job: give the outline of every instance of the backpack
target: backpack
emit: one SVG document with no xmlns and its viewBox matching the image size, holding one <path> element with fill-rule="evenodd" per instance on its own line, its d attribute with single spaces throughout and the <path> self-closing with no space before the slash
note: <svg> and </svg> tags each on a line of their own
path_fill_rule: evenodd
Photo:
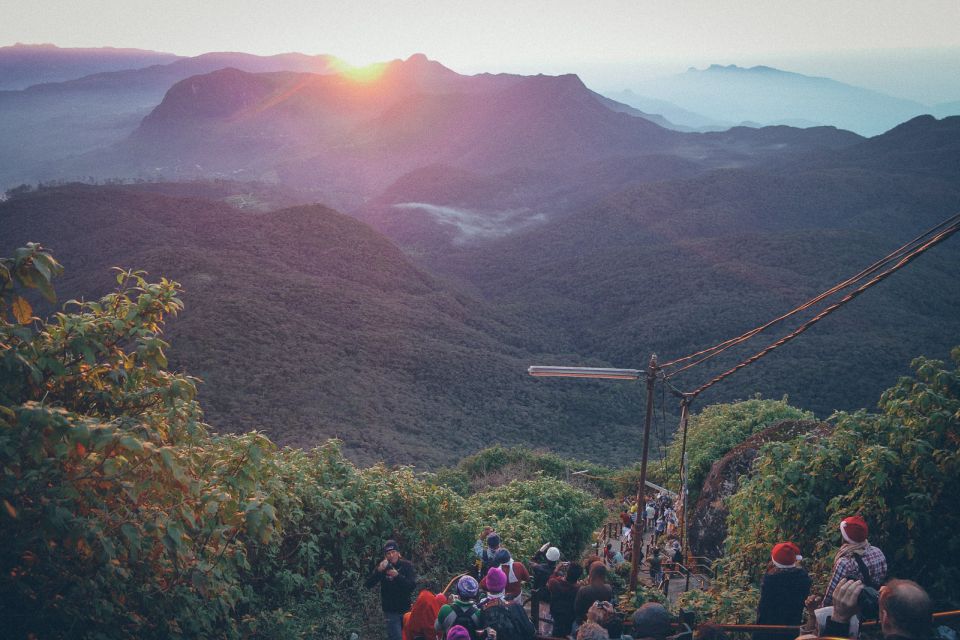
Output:
<svg viewBox="0 0 960 640">
<path fill-rule="evenodd" d="M 481 639 L 480 630 L 482 627 L 480 611 L 473 603 L 469 602 L 458 601 L 450 605 L 456 615 L 454 621 L 451 626 L 457 625 L 461 625 L 469 632 L 472 639 L 477 640 Z"/>
<path fill-rule="evenodd" d="M 497 640 L 533 640 L 536 630 L 522 608 L 515 604 L 499 606 L 493 606 L 484 610 L 485 621 L 487 626 L 497 630 Z"/>
</svg>

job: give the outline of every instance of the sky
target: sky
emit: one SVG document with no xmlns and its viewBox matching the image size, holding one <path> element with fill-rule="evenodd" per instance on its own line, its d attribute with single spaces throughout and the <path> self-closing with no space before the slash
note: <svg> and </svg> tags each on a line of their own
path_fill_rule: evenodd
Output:
<svg viewBox="0 0 960 640">
<path fill-rule="evenodd" d="M 765 64 L 843 80 L 928 102 L 960 99 L 960 0 L 655 0 L 469 0 L 380 0 L 259 0 L 82 0 L 7 0 L 0 23 L 0 46 L 18 42 L 81 46 L 137 47 L 187 55 L 227 50 L 266 54 L 296 51 L 311 54 L 330 53 L 356 65 L 405 57 L 420 51 L 460 72 L 577 73 L 598 89 L 624 89 L 637 80 L 713 64 Z"/>
</svg>

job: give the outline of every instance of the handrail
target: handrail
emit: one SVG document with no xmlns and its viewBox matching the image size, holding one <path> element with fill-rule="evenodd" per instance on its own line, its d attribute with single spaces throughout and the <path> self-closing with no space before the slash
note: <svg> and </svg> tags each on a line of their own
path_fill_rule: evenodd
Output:
<svg viewBox="0 0 960 640">
<path fill-rule="evenodd" d="M 725 631 L 748 633 L 767 633 L 787 636 L 791 633 L 794 637 L 800 632 L 801 626 L 744 624 L 716 624 L 715 626 Z M 941 621 L 960 619 L 960 610 L 952 610 L 950 611 L 938 612 L 933 614 L 934 622 Z M 874 620 L 861 623 L 861 627 L 875 627 L 880 623 Z M 557 640 L 548 636 L 537 635 L 535 640 Z M 819 640 L 824 640 L 832 636 L 819 636 Z M 850 640 L 847 638 L 841 638 L 837 640 Z"/>
</svg>

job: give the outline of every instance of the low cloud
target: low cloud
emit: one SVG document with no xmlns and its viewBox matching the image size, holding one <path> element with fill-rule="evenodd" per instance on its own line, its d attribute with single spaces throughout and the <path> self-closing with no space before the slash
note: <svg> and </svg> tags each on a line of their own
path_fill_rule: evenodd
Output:
<svg viewBox="0 0 960 640">
<path fill-rule="evenodd" d="M 458 231 L 453 241 L 459 245 L 475 240 L 481 240 L 502 237 L 544 221 L 546 217 L 541 213 L 534 213 L 527 209 L 516 209 L 496 211 L 486 211 L 415 202 L 393 204 L 393 207 L 402 211 L 421 211 L 432 217 L 436 222 L 454 227 Z"/>
</svg>

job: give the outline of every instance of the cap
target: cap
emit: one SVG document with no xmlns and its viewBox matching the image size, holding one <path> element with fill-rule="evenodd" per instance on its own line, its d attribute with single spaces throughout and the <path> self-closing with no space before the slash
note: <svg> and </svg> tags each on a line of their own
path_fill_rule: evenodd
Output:
<svg viewBox="0 0 960 640">
<path fill-rule="evenodd" d="M 779 568 L 790 568 L 796 566 L 797 562 L 803 560 L 798 547 L 793 542 L 783 542 L 775 545 L 772 550 L 771 555 L 771 559 L 775 566 Z"/>
<path fill-rule="evenodd" d="M 498 567 L 494 567 L 490 569 L 485 578 L 487 590 L 490 594 L 499 594 L 503 592 L 507 584 L 507 575 Z"/>
<path fill-rule="evenodd" d="M 840 524 L 841 534 L 844 540 L 849 543 L 858 543 L 866 541 L 868 534 L 868 527 L 865 521 L 860 515 L 845 518 Z"/>
</svg>

